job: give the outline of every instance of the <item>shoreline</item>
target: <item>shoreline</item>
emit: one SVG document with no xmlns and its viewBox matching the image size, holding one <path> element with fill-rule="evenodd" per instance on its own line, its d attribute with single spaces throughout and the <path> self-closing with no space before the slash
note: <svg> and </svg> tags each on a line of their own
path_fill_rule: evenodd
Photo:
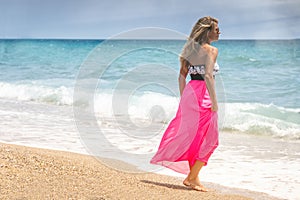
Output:
<svg viewBox="0 0 300 200">
<path fill-rule="evenodd" d="M 1 181 L 0 186 L 0 193 L 1 199 L 17 199 L 21 198 L 30 199 L 126 199 L 191 199 L 195 198 L 208 199 L 228 199 L 235 200 L 258 199 L 266 200 L 273 199 L 278 199 L 267 194 L 248 190 L 228 187 L 213 183 L 203 182 L 204 185 L 210 189 L 210 192 L 205 193 L 192 190 L 182 185 L 181 178 L 147 172 L 142 173 L 134 166 L 118 160 L 108 159 L 105 162 L 109 161 L 120 166 L 124 169 L 137 170 L 137 173 L 129 173 L 111 168 L 104 164 L 93 156 L 65 151 L 54 150 L 32 147 L 10 144 L 0 143 L 0 177 Z"/>
</svg>

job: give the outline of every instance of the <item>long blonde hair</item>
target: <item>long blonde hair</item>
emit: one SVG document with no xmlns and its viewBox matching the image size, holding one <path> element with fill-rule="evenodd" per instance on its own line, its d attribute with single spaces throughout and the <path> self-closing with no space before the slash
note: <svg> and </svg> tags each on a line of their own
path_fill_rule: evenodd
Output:
<svg viewBox="0 0 300 200">
<path fill-rule="evenodd" d="M 204 43 L 208 41 L 208 34 L 213 27 L 214 27 L 215 22 L 217 25 L 218 21 L 216 18 L 214 18 L 209 16 L 205 16 L 207 17 L 200 18 L 194 26 L 187 41 L 184 46 L 182 52 L 180 56 L 180 61 L 182 65 L 186 67 L 190 64 L 188 60 L 191 54 L 195 53 L 200 46 Z"/>
</svg>

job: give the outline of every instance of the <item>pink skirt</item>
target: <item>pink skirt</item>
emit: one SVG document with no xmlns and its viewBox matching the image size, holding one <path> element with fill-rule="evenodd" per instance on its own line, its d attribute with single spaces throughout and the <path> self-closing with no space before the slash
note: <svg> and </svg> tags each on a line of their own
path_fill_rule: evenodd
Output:
<svg viewBox="0 0 300 200">
<path fill-rule="evenodd" d="M 218 145 L 218 117 L 217 112 L 211 111 L 211 101 L 205 82 L 206 81 L 192 80 L 186 85 L 181 97 L 178 110 L 175 117 L 168 126 L 163 136 L 157 152 L 151 160 L 150 163 L 164 166 L 183 174 L 188 174 L 190 171 L 190 166 L 193 166 L 196 160 L 198 160 L 207 164 L 209 158 Z"/>
</svg>

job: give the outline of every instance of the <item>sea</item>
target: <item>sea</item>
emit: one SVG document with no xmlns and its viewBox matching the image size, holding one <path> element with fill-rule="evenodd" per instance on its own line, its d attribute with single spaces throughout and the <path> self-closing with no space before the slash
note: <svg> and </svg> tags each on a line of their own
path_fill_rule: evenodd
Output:
<svg viewBox="0 0 300 200">
<path fill-rule="evenodd" d="M 0 47 L 0 142 L 35 147 L 60 150 L 94 155 L 110 167 L 120 170 L 127 171 L 119 166 L 115 166 L 101 158 L 117 159 L 136 166 L 140 170 L 182 177 L 184 176 L 155 165 L 148 163 L 156 151 L 165 129 L 176 113 L 180 99 L 178 84 L 178 75 L 180 66 L 178 57 L 185 42 L 184 40 L 146 40 L 140 39 L 92 40 L 34 39 L 1 39 Z M 200 180 L 226 186 L 246 189 L 265 193 L 281 199 L 300 199 L 300 39 L 289 40 L 223 40 L 213 43 L 219 50 L 217 61 L 221 69 L 216 76 L 216 87 L 219 106 L 219 118 L 220 144 L 205 167 L 200 172 Z"/>
</svg>

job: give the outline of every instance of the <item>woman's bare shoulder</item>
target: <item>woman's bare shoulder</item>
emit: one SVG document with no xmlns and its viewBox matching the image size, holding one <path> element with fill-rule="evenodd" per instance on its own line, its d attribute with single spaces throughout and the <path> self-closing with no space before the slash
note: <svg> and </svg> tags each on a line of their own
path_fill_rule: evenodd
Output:
<svg viewBox="0 0 300 200">
<path fill-rule="evenodd" d="M 218 55 L 218 49 L 215 47 L 210 45 L 206 45 L 205 48 L 206 51 L 208 56 L 212 58 L 213 60 L 217 60 L 216 59 Z"/>
<path fill-rule="evenodd" d="M 204 45 L 203 47 L 207 54 L 211 55 L 215 55 L 215 57 L 218 53 L 218 49 L 216 47 L 206 44 L 208 45 Z"/>
</svg>

